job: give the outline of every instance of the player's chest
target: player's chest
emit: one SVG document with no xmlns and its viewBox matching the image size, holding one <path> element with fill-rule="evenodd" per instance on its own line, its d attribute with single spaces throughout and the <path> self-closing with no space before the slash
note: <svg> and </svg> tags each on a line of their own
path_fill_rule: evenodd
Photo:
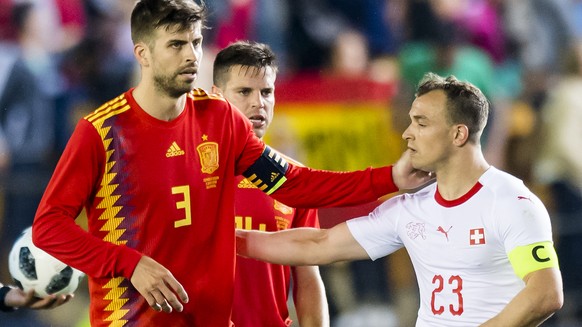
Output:
<svg viewBox="0 0 582 327">
<path fill-rule="evenodd" d="M 211 178 L 222 175 L 225 169 L 232 170 L 233 140 L 229 134 L 218 128 L 203 128 L 194 124 L 185 124 L 165 129 L 140 126 L 135 128 L 111 129 L 108 137 L 103 141 L 106 149 L 105 168 L 106 172 L 116 172 L 129 179 L 135 179 L 143 186 L 154 186 L 169 180 L 185 183 L 198 182 L 207 182 L 210 186 L 219 181 Z"/>
<path fill-rule="evenodd" d="M 415 255 L 427 265 L 441 265 L 445 263 L 453 267 L 481 267 L 483 263 L 504 255 L 502 244 L 494 227 L 493 218 L 485 211 L 469 206 L 452 210 L 450 208 L 434 207 L 410 213 L 404 216 L 399 225 L 399 234 L 409 252 Z"/>
</svg>

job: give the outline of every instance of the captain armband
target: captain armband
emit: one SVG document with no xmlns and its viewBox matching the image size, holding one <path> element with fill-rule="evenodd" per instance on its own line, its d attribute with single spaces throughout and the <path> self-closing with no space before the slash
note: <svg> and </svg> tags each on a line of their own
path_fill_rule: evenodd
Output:
<svg viewBox="0 0 582 327">
<path fill-rule="evenodd" d="M 279 188 L 286 180 L 285 175 L 289 167 L 289 165 L 285 159 L 281 157 L 282 156 L 268 146 L 266 146 L 262 154 L 242 175 L 246 178 L 258 188 L 267 194 L 271 194 Z"/>
<path fill-rule="evenodd" d="M 511 263 L 515 272 L 521 279 L 529 273 L 546 268 L 550 268 L 552 267 L 559 268 L 558 257 L 551 241 L 545 241 L 523 246 L 516 247 L 509 254 L 509 260 Z"/>
</svg>

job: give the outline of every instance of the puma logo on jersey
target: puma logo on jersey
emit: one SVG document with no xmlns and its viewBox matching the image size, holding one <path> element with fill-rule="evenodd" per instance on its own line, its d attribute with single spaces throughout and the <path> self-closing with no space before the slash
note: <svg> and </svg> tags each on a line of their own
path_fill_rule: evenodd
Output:
<svg viewBox="0 0 582 327">
<path fill-rule="evenodd" d="M 440 225 L 437 229 L 437 231 L 443 233 L 445 236 L 447 240 L 448 241 L 449 241 L 448 234 L 448 233 L 452 228 L 452 226 L 451 226 L 445 231 L 443 227 L 441 226 Z"/>
<path fill-rule="evenodd" d="M 173 157 L 180 156 L 185 154 L 185 151 L 184 151 L 178 146 L 176 142 L 173 142 L 171 146 L 168 149 L 166 153 L 166 157 Z"/>
<path fill-rule="evenodd" d="M 530 200 L 528 201 L 532 202 L 530 198 L 528 197 L 522 196 L 518 196 L 517 199 L 520 200 Z"/>
</svg>

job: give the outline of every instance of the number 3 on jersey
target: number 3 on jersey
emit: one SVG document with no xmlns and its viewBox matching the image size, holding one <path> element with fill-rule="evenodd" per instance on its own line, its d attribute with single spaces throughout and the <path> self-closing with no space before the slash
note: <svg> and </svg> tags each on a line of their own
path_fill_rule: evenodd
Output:
<svg viewBox="0 0 582 327">
<path fill-rule="evenodd" d="M 183 194 L 183 200 L 176 202 L 176 209 L 184 209 L 185 213 L 185 217 L 182 219 L 174 221 L 174 227 L 177 228 L 190 225 L 192 224 L 191 211 L 190 193 L 188 185 L 172 187 L 172 194 L 176 195 L 177 194 Z"/>
<path fill-rule="evenodd" d="M 457 303 L 452 303 L 448 305 L 449 312 L 454 316 L 461 316 L 464 310 L 463 307 L 463 296 L 461 292 L 463 288 L 463 281 L 461 277 L 457 275 L 449 276 L 447 283 L 446 291 L 450 291 L 457 295 Z M 441 305 L 437 306 L 437 295 L 445 290 L 445 282 L 443 276 L 439 275 L 434 275 L 432 282 L 436 287 L 432 292 L 431 301 L 431 310 L 434 315 L 440 315 L 444 313 L 445 307 Z"/>
</svg>

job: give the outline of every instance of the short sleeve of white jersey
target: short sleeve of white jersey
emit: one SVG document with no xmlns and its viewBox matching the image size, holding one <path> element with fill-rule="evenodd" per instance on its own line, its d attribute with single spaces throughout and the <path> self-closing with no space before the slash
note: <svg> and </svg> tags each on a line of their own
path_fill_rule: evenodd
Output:
<svg viewBox="0 0 582 327">
<path fill-rule="evenodd" d="M 365 250 L 371 259 L 375 260 L 390 254 L 403 247 L 403 244 L 398 235 L 397 228 L 397 224 L 401 210 L 402 196 L 398 196 L 383 203 L 371 212 L 368 216 L 352 219 L 347 221 L 347 225 L 352 235 L 356 240 Z"/>
<path fill-rule="evenodd" d="M 549 215 L 545 207 L 539 198 L 535 195 L 516 178 L 512 183 L 508 183 L 505 190 L 498 192 L 493 211 L 493 215 L 497 216 L 498 230 L 502 237 L 506 253 L 510 253 L 514 249 L 519 246 L 523 246 L 545 241 L 552 241 L 552 230 Z"/>
</svg>

